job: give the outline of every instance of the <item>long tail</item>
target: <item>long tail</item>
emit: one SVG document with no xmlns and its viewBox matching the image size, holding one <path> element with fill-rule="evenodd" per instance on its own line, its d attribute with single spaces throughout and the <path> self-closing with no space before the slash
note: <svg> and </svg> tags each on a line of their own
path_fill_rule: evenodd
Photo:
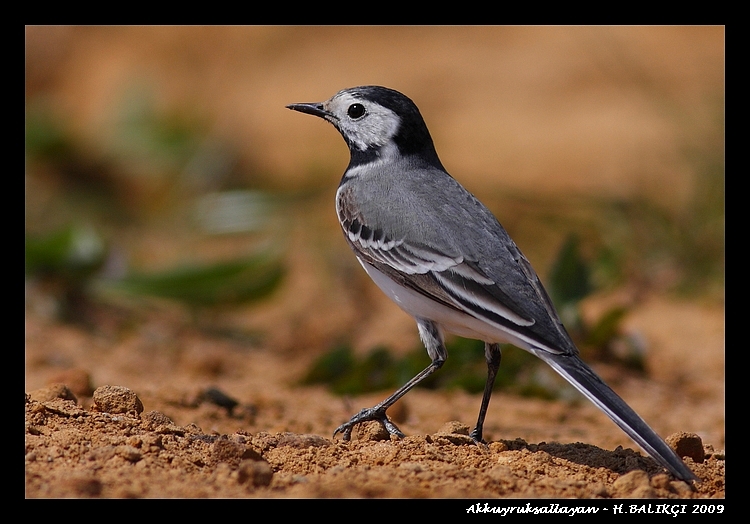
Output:
<svg viewBox="0 0 750 524">
<path fill-rule="evenodd" d="M 608 386 L 576 355 L 572 356 L 556 355 L 540 351 L 536 354 L 547 363 L 584 395 L 602 410 L 627 434 L 656 460 L 676 477 L 685 481 L 700 480 L 666 443 L 662 438 L 657 435 L 635 411 L 631 408 Z"/>
</svg>

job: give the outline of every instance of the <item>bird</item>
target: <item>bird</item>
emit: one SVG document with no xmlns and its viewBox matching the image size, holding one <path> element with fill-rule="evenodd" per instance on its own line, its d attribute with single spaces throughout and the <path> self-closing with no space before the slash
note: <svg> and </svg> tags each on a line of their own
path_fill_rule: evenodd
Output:
<svg viewBox="0 0 750 524">
<path fill-rule="evenodd" d="M 289 104 L 286 108 L 325 119 L 339 131 L 348 147 L 351 159 L 342 177 L 335 196 L 336 211 L 345 238 L 362 267 L 381 290 L 416 321 L 418 332 L 431 361 L 427 367 L 373 408 L 364 408 L 333 432 L 347 441 L 356 425 L 368 421 L 379 421 L 391 435 L 404 439 L 404 435 L 385 412 L 415 386 L 440 368 L 448 357 L 445 342 L 446 333 L 483 341 L 488 372 L 477 421 L 469 436 L 477 443 L 483 443 L 483 427 L 502 353 L 500 344 L 512 344 L 542 359 L 599 408 L 654 459 L 677 478 L 689 482 L 700 480 L 663 439 L 580 358 L 578 349 L 567 332 L 535 270 L 491 211 L 447 172 L 439 158 L 429 131 L 417 105 L 403 93 L 383 86 L 368 85 L 341 90 L 325 102 Z"/>
</svg>

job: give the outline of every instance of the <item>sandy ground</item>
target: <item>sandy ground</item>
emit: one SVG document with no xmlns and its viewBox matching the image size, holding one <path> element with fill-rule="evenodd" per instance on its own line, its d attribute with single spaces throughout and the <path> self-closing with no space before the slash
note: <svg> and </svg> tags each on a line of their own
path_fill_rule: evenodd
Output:
<svg viewBox="0 0 750 524">
<path fill-rule="evenodd" d="M 321 388 L 297 387 L 292 379 L 304 366 L 270 350 L 248 350 L 244 345 L 208 336 L 168 317 L 153 319 L 131 336 L 117 341 L 74 326 L 55 324 L 33 314 L 27 314 L 26 495 L 32 497 L 344 497 L 538 498 L 683 498 L 724 497 L 724 451 L 721 310 L 655 301 L 633 319 L 646 328 L 651 315 L 699 320 L 687 333 L 676 332 L 656 358 L 664 375 L 684 380 L 646 380 L 599 366 L 599 372 L 664 436 L 687 445 L 691 440 L 678 432 L 701 435 L 702 443 L 687 450 L 686 462 L 703 481 L 692 487 L 673 478 L 636 448 L 619 429 L 588 403 L 524 399 L 497 392 L 491 404 L 486 429 L 487 447 L 475 446 L 467 436 L 479 404 L 479 396 L 457 392 L 414 390 L 390 413 L 408 437 L 390 441 L 377 424 L 366 425 L 349 443 L 330 437 L 334 428 L 362 407 L 377 403 L 387 392 L 342 400 Z M 689 339 L 700 348 L 703 364 L 669 356 Z M 207 392 L 214 387 L 237 402 L 236 407 Z M 167 333 L 171 338 L 171 352 L 156 351 Z M 107 376 L 117 377 L 117 384 L 107 384 Z"/>
<path fill-rule="evenodd" d="M 156 306 L 120 310 L 118 305 L 96 305 L 84 326 L 58 322 L 44 290 L 27 281 L 25 332 L 25 484 L 27 497 L 236 497 L 647 498 L 724 498 L 724 301 L 695 297 L 688 303 L 664 297 L 671 274 L 656 265 L 625 320 L 624 330 L 646 342 L 646 375 L 592 362 L 596 370 L 659 434 L 688 449 L 685 461 L 703 481 L 691 487 L 665 473 L 589 402 L 521 398 L 497 389 L 485 425 L 486 448 L 472 444 L 466 436 L 475 419 L 481 397 L 456 391 L 414 390 L 389 412 L 407 437 L 399 442 L 370 425 L 348 442 L 330 438 L 334 429 L 358 411 L 383 399 L 389 390 L 354 398 L 335 397 L 323 388 L 296 385 L 315 356 L 343 335 L 360 352 L 381 344 L 400 352 L 418 344 L 415 325 L 368 282 L 340 237 L 331 202 L 348 154 L 339 136 L 321 122 L 284 110 L 287 103 L 323 100 L 345 86 L 381 83 L 408 93 L 426 116 L 442 159 L 453 175 L 486 202 L 507 191 L 544 196 L 589 195 L 626 201 L 644 196 L 675 213 L 687 206 L 696 192 L 694 166 L 686 159 L 724 137 L 715 122 L 723 107 L 723 27 L 298 28 L 294 27 L 171 27 L 28 27 L 26 43 L 26 91 L 28 102 L 49 104 L 71 130 L 83 151 L 133 170 L 107 182 L 119 204 L 146 223 L 163 205 L 163 180 L 144 176 L 131 149 L 117 149 L 118 123 L 132 93 L 148 93 L 158 115 L 185 114 L 207 124 L 211 136 L 235 149 L 243 183 L 282 190 L 327 191 L 319 214 L 293 218 L 287 280 L 265 309 L 223 311 L 198 321 L 179 308 Z M 134 224 L 101 225 L 136 268 L 169 267 L 196 253 L 223 254 L 225 245 L 197 248 L 174 233 L 145 233 Z M 27 227 L 40 231 L 52 230 L 81 217 L 56 203 L 67 182 L 56 174 L 27 170 Z M 541 231 L 510 208 L 498 208 L 498 215 L 541 274 L 559 246 L 561 231 Z M 260 345 L 218 334 L 227 325 L 265 333 Z M 600 312 L 607 299 L 585 305 Z"/>
</svg>

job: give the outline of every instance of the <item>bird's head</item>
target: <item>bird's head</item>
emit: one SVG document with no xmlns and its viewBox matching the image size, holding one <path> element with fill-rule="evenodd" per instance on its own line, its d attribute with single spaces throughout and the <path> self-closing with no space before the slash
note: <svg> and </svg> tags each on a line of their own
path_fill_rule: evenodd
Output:
<svg viewBox="0 0 750 524">
<path fill-rule="evenodd" d="M 440 165 L 431 137 L 419 110 L 413 101 L 398 91 L 378 86 L 360 86 L 340 91 L 326 101 L 318 103 L 302 103 L 287 105 L 289 109 L 321 117 L 333 124 L 340 132 L 350 149 L 353 164 L 364 164 L 376 160 L 391 159 L 397 156 L 405 157 L 415 155 L 430 163 Z"/>
</svg>

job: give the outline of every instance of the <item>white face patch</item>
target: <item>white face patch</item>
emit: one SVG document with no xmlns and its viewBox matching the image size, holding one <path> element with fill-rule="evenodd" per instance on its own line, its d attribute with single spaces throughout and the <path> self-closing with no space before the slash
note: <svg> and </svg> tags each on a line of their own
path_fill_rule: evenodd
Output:
<svg viewBox="0 0 750 524">
<path fill-rule="evenodd" d="M 325 110 L 333 114 L 337 118 L 331 121 L 347 138 L 354 146 L 363 151 L 371 147 L 382 147 L 389 143 L 398 131 L 402 120 L 391 110 L 371 101 L 357 98 L 350 93 L 343 91 L 338 93 L 323 104 Z M 364 115 L 358 118 L 352 118 L 348 113 L 349 108 L 355 104 L 360 104 L 366 109 Z"/>
</svg>

